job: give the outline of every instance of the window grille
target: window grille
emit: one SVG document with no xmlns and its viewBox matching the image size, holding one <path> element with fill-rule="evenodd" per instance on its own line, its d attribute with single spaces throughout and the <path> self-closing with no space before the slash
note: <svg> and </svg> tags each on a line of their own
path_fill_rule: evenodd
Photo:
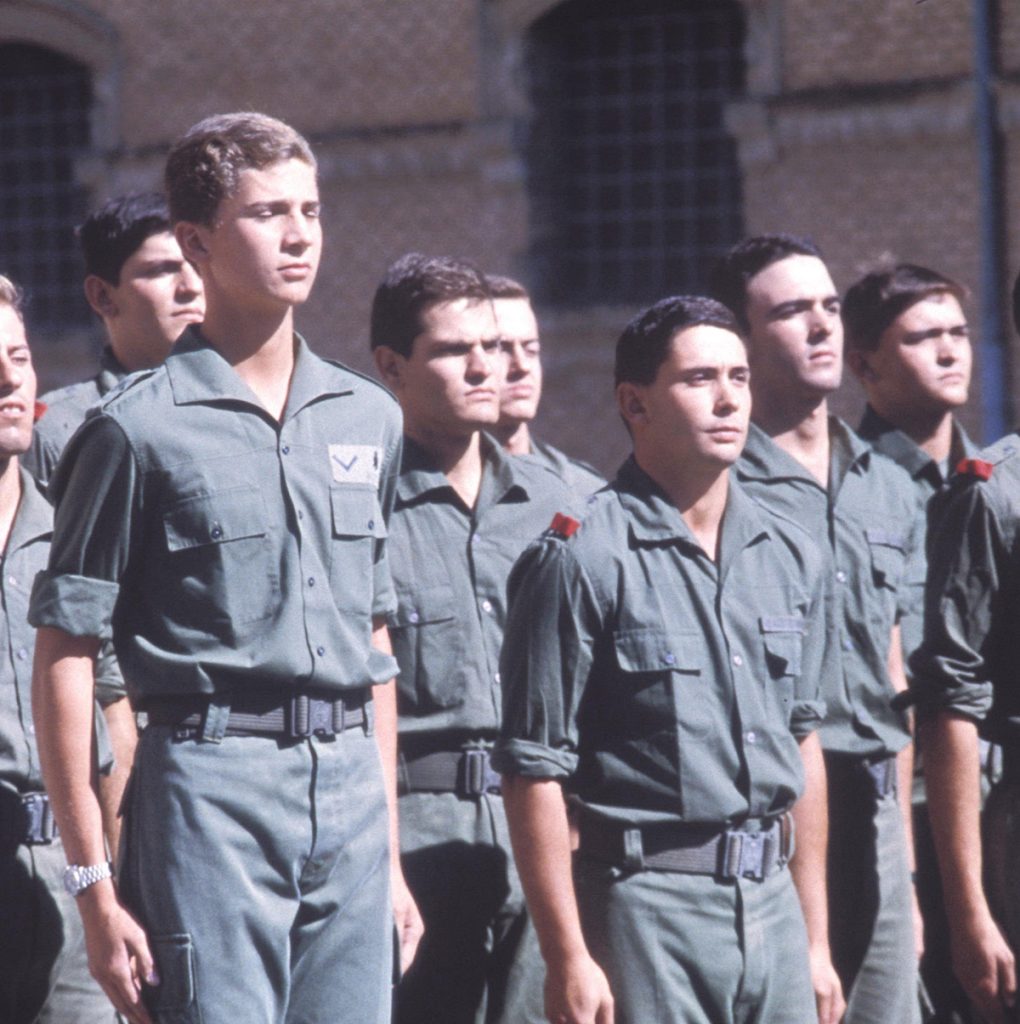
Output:
<svg viewBox="0 0 1020 1024">
<path fill-rule="evenodd" d="M 25 289 L 29 302 L 25 315 L 32 326 L 57 329 L 80 326 L 89 322 L 81 287 L 82 270 L 73 228 L 86 216 L 86 190 L 75 182 L 74 162 L 89 146 L 90 75 L 85 68 L 55 52 L 33 45 L 0 44 L 0 270 Z"/>
<path fill-rule="evenodd" d="M 728 0 L 617 0 L 595 4 L 582 0 L 568 0 L 532 26 L 525 55 L 533 111 L 526 142 L 531 223 L 530 263 L 539 298 L 565 306 L 647 301 L 672 293 L 702 291 L 712 258 L 742 235 L 741 190 L 735 145 L 723 126 L 724 106 L 743 92 L 743 20 L 739 4 Z"/>
</svg>

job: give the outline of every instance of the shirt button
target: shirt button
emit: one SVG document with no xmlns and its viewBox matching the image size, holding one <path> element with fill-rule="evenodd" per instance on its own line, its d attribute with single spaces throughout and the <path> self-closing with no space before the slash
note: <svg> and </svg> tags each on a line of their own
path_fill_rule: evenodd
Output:
<svg viewBox="0 0 1020 1024">
<path fill-rule="evenodd" d="M 26 648 L 22 647 L 16 653 L 17 658 L 22 661 L 26 660 L 28 656 L 28 652 Z"/>
<path fill-rule="evenodd" d="M 740 668 L 743 664 L 743 657 L 739 654 L 734 654 L 732 658 L 733 665 Z"/>
<path fill-rule="evenodd" d="M 838 582 L 842 583 L 846 581 L 847 577 L 846 573 L 842 570 L 838 570 L 835 575 Z"/>
<path fill-rule="evenodd" d="M 411 611 L 408 617 L 409 621 L 414 624 L 418 623 L 420 619 L 420 614 L 416 611 Z"/>
<path fill-rule="evenodd" d="M 217 540 L 221 538 L 223 534 L 222 526 L 218 523 L 214 523 L 210 531 L 210 535 L 213 540 Z"/>
<path fill-rule="evenodd" d="M 15 576 L 12 575 L 8 577 L 8 583 L 11 585 L 15 585 L 17 584 L 17 580 Z"/>
<path fill-rule="evenodd" d="M 746 736 L 746 740 L 749 745 L 755 745 L 757 738 L 756 733 L 752 730 L 747 732 Z"/>
<path fill-rule="evenodd" d="M 497 684 L 501 684 L 501 676 L 500 672 L 497 671 L 494 675 L 494 680 Z"/>
<path fill-rule="evenodd" d="M 323 646 L 318 646 L 316 649 L 316 653 L 321 657 L 325 655 L 326 651 Z"/>
<path fill-rule="evenodd" d="M 491 613 L 493 608 L 491 603 L 488 599 L 482 600 L 482 609 L 487 613 Z"/>
<path fill-rule="evenodd" d="M 671 652 L 667 652 L 663 657 L 664 664 L 672 666 L 676 664 L 676 656 Z"/>
<path fill-rule="evenodd" d="M 367 528 L 371 531 L 374 530 L 375 524 L 374 519 L 370 519 L 367 524 Z"/>
<path fill-rule="evenodd" d="M 281 450 L 283 455 L 288 455 L 290 450 L 290 448 L 288 445 L 284 445 Z"/>
<path fill-rule="evenodd" d="M 844 639 L 842 647 L 846 651 L 853 651 L 853 642 L 849 639 Z"/>
<path fill-rule="evenodd" d="M 309 577 L 308 580 L 308 586 L 310 587 L 314 587 L 315 585 L 315 578 L 313 577 Z"/>
<path fill-rule="evenodd" d="M 303 511 L 299 509 L 297 512 L 297 517 L 299 520 L 303 520 Z"/>
</svg>

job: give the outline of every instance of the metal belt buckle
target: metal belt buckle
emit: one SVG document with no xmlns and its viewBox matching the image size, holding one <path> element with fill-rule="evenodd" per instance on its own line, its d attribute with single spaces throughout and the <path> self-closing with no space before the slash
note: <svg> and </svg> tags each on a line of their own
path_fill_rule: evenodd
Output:
<svg viewBox="0 0 1020 1024">
<path fill-rule="evenodd" d="M 475 796 L 490 792 L 499 792 L 501 784 L 501 776 L 492 770 L 488 750 L 482 749 L 472 749 L 463 752 L 463 775 L 464 787 L 467 795 Z"/>
<path fill-rule="evenodd" d="M 333 702 L 301 694 L 291 699 L 288 732 L 291 737 L 303 739 L 316 735 L 335 735 L 336 731 L 333 718 Z"/>
<path fill-rule="evenodd" d="M 744 831 L 735 830 L 726 832 L 723 847 L 723 863 L 724 869 L 722 873 L 724 878 L 748 878 L 759 881 L 765 878 L 765 851 L 767 834 L 763 832 L 751 833 Z"/>
<path fill-rule="evenodd" d="M 48 797 L 43 794 L 30 794 L 22 798 L 22 805 L 27 820 L 24 841 L 26 845 L 51 845 L 58 832 L 57 828 L 53 820 Z"/>
</svg>

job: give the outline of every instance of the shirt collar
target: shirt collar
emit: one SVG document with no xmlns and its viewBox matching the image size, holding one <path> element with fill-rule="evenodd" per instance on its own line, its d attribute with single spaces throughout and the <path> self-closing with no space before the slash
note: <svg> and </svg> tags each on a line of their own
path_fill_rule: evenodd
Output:
<svg viewBox="0 0 1020 1024">
<path fill-rule="evenodd" d="M 477 507 L 479 508 L 516 498 L 528 499 L 527 482 L 518 461 L 507 455 L 493 438 L 483 432 L 480 437 L 483 472 Z M 405 434 L 400 476 L 397 487 L 398 499 L 405 504 L 430 493 L 452 488 L 448 478 L 438 467 L 431 452 Z"/>
<path fill-rule="evenodd" d="M 36 482 L 26 470 L 19 467 L 19 474 L 21 486 L 21 497 L 8 540 L 6 555 L 36 540 L 49 536 L 52 532 L 53 512 L 52 507 L 39 490 Z"/>
<path fill-rule="evenodd" d="M 263 408 L 256 395 L 224 358 L 201 334 L 198 328 L 191 326 L 182 335 L 164 364 L 168 375 L 176 404 L 199 404 L 232 401 Z M 288 419 L 309 403 L 320 398 L 352 393 L 357 379 L 351 374 L 343 373 L 337 364 L 329 363 L 313 354 L 301 336 L 295 334 L 296 346 L 295 359 L 284 419 Z"/>
<path fill-rule="evenodd" d="M 96 378 L 96 383 L 100 396 L 104 396 L 129 373 L 119 362 L 110 346 L 106 345 L 103 349 L 100 358 L 100 368 Z"/>
</svg>

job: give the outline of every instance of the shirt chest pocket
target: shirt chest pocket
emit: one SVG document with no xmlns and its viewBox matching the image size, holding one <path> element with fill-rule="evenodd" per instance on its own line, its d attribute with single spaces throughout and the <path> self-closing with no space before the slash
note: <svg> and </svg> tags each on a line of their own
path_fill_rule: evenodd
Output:
<svg viewBox="0 0 1020 1024">
<path fill-rule="evenodd" d="M 376 491 L 372 488 L 349 485 L 332 486 L 330 493 L 332 531 L 330 561 L 330 583 L 336 605 L 339 610 L 365 615 L 371 615 L 374 592 L 374 569 L 377 547 L 386 539 L 387 531 Z"/>
<path fill-rule="evenodd" d="M 657 628 L 618 630 L 614 635 L 614 650 L 624 685 L 616 712 L 629 723 L 628 729 L 646 737 L 658 733 L 703 735 L 712 728 L 713 718 L 711 707 L 712 699 L 708 667 L 708 657 L 703 636 L 699 631 L 666 630 Z"/>
<path fill-rule="evenodd" d="M 464 657 L 462 628 L 458 628 L 453 590 L 448 580 L 428 586 L 421 586 L 409 591 L 397 592 L 398 606 L 390 621 L 390 633 L 394 653 L 399 665 L 398 685 L 402 712 L 414 710 L 419 713 L 462 705 L 465 698 L 463 673 Z"/>
<path fill-rule="evenodd" d="M 873 578 L 876 586 L 892 590 L 896 590 L 900 585 L 904 576 L 907 548 L 906 538 L 902 534 L 879 528 L 866 528 L 865 534 L 870 554 Z"/>
<path fill-rule="evenodd" d="M 803 640 L 805 629 L 805 623 L 802 616 L 763 616 L 758 621 L 764 649 L 766 665 L 772 679 L 778 679 L 798 677 L 801 673 Z"/>
<path fill-rule="evenodd" d="M 245 486 L 183 498 L 163 512 L 163 525 L 167 551 L 173 566 L 171 587 L 177 590 L 166 603 L 174 619 L 201 632 L 213 631 L 227 639 L 237 640 L 236 626 L 269 618 L 279 599 L 279 574 L 272 558 L 267 514 L 261 493 L 254 487 Z"/>
</svg>

